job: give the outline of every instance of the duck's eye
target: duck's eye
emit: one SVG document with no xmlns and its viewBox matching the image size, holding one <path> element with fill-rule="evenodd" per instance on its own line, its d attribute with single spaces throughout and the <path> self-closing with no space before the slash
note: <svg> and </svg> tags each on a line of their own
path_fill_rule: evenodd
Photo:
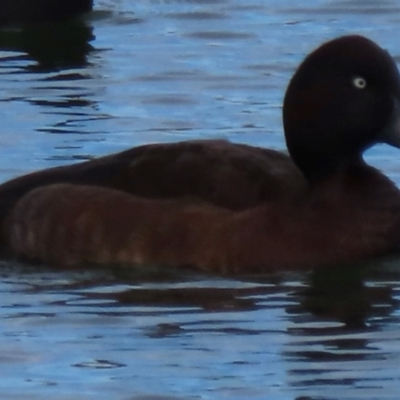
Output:
<svg viewBox="0 0 400 400">
<path fill-rule="evenodd" d="M 364 89 L 367 85 L 367 84 L 366 80 L 362 77 L 361 77 L 358 76 L 353 78 L 352 83 L 357 89 Z"/>
</svg>

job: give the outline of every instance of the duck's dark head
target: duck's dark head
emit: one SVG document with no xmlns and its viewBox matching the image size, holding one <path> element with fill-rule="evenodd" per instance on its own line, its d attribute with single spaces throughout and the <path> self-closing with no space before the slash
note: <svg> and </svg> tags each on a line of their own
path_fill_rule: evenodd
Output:
<svg viewBox="0 0 400 400">
<path fill-rule="evenodd" d="M 384 50 L 370 40 L 363 37 L 354 35 L 342 37 L 323 44 L 306 58 L 295 73 L 288 87 L 284 101 L 283 117 L 286 142 L 292 158 L 308 179 L 315 179 L 329 175 L 340 168 L 360 159 L 366 149 L 379 142 L 400 147 L 400 76 L 393 58 Z"/>
</svg>

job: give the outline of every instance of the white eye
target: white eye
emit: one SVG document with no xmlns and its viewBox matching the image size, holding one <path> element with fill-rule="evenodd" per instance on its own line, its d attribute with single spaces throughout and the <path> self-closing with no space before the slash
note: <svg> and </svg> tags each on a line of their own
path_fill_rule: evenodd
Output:
<svg viewBox="0 0 400 400">
<path fill-rule="evenodd" d="M 367 85 L 367 84 L 366 80 L 362 77 L 356 76 L 358 77 L 354 77 L 352 81 L 353 85 L 358 89 L 364 89 Z"/>
</svg>

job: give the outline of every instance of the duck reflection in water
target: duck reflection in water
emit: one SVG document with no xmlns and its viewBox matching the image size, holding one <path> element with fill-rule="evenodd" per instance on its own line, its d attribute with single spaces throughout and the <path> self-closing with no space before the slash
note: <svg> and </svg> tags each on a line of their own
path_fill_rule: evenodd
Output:
<svg viewBox="0 0 400 400">
<path fill-rule="evenodd" d="M 87 63 L 87 56 L 93 48 L 90 43 L 94 39 L 93 28 L 86 21 L 79 19 L 73 19 L 68 21 L 56 22 L 48 22 L 37 24 L 22 25 L 15 28 L 4 28 L 0 29 L 0 49 L 7 51 L 15 51 L 25 53 L 27 55 L 19 56 L 12 55 L 8 58 L 29 58 L 35 60 L 37 64 L 30 64 L 26 67 L 28 70 L 43 71 L 47 71 L 58 70 L 67 68 L 85 66 Z"/>
<path fill-rule="evenodd" d="M 385 266 L 389 259 L 381 259 L 368 263 L 334 266 L 323 269 L 314 269 L 310 274 L 305 288 L 293 294 L 299 300 L 293 308 L 288 309 L 288 313 L 294 315 L 304 322 L 309 318 L 314 319 L 315 317 L 320 321 L 339 323 L 336 327 L 331 329 L 362 330 L 368 327 L 370 320 L 376 318 L 381 319 L 388 316 L 397 305 L 393 297 L 392 286 L 386 282 L 392 279 L 389 273 L 384 272 Z M 313 335 L 313 328 L 309 328 L 309 334 Z M 377 283 L 373 285 L 368 285 L 369 281 Z"/>
<path fill-rule="evenodd" d="M 398 332 L 397 312 L 399 304 L 395 294 L 399 282 L 398 262 L 393 258 L 386 258 L 371 263 L 323 269 L 315 269 L 310 275 L 305 287 L 293 293 L 294 305 L 287 308 L 287 314 L 293 323 L 287 331 L 290 338 L 282 354 L 291 366 L 288 370 L 289 382 L 297 391 L 302 390 L 309 393 L 316 387 L 324 387 L 328 390 L 340 387 L 344 392 L 353 388 L 371 388 L 371 382 L 380 369 L 384 370 L 391 365 L 392 352 L 382 347 L 382 343 L 396 343 Z"/>
</svg>

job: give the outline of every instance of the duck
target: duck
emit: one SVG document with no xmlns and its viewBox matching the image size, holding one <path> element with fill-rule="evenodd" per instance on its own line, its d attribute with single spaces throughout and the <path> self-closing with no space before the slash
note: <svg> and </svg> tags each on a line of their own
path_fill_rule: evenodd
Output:
<svg viewBox="0 0 400 400">
<path fill-rule="evenodd" d="M 62 0 L 0 0 L 0 25 L 21 24 L 26 24 L 46 22 L 61 21 L 69 19 L 81 14 L 90 12 L 93 7 L 93 0 L 70 0 L 66 1 Z"/>
<path fill-rule="evenodd" d="M 381 142 L 400 149 L 400 76 L 395 62 L 388 52 L 368 38 L 358 35 L 347 35 L 325 42 L 305 57 L 289 82 L 283 101 L 283 126 L 288 153 L 220 140 L 189 141 L 167 144 L 149 144 L 81 163 L 37 171 L 0 184 L 0 221 L 2 232 L 0 247 L 6 255 L 30 262 L 37 261 L 51 265 L 72 268 L 93 265 L 155 266 L 187 268 L 220 273 L 243 273 L 302 268 L 313 268 L 358 262 L 397 251 L 400 241 L 400 191 L 388 177 L 365 161 L 363 155 L 366 150 Z"/>
</svg>

